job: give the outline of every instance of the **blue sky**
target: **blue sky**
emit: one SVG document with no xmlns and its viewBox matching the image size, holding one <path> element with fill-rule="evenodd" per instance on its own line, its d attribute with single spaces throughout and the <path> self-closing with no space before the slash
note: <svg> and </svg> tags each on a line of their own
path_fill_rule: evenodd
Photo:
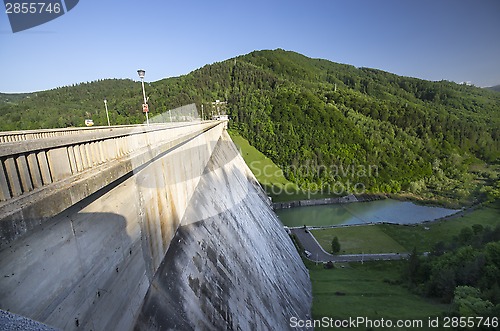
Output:
<svg viewBox="0 0 500 331">
<path fill-rule="evenodd" d="M 0 59 L 1 67 L 0 92 L 31 92 L 106 78 L 130 78 L 138 81 L 137 68 L 146 69 L 146 81 L 154 81 L 167 77 L 182 75 L 202 66 L 256 50 L 281 48 L 298 52 L 307 56 L 360 66 L 376 68 L 402 75 L 432 80 L 469 81 L 478 86 L 500 85 L 500 0 L 349 0 L 267 1 L 119 0 L 81 0 L 75 8 L 59 18 L 34 28 L 13 34 L 4 7 L 0 15 Z"/>
</svg>

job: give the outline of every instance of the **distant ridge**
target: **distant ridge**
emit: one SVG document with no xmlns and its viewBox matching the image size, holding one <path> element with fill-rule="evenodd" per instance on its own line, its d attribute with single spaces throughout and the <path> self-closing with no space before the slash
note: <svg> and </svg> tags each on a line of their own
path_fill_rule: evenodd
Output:
<svg viewBox="0 0 500 331">
<path fill-rule="evenodd" d="M 500 85 L 494 85 L 496 86 L 486 87 L 486 88 L 493 91 L 500 92 Z"/>
</svg>

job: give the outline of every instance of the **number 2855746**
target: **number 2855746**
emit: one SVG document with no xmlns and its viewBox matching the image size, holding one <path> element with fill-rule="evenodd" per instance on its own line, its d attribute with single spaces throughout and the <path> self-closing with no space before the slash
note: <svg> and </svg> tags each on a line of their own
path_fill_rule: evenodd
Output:
<svg viewBox="0 0 500 331">
<path fill-rule="evenodd" d="M 53 13 L 57 14 L 61 12 L 61 3 L 49 3 L 41 2 L 33 3 L 35 2 L 27 3 L 5 3 L 6 9 L 6 14 L 38 14 L 47 13 L 51 14 Z"/>
</svg>

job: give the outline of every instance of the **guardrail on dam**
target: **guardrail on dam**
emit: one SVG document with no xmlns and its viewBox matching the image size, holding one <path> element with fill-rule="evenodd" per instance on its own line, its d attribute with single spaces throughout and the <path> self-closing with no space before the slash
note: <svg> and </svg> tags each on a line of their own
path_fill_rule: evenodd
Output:
<svg viewBox="0 0 500 331">
<path fill-rule="evenodd" d="M 105 128 L 49 130 L 2 134 L 0 148 L 0 308 L 64 330 L 241 329 L 246 330 L 269 329 L 278 330 L 289 329 L 290 317 L 309 318 L 311 303 L 311 286 L 307 272 L 290 240 L 269 205 L 267 198 L 240 156 L 226 131 L 224 122 L 198 122 L 170 125 L 130 126 Z"/>
</svg>

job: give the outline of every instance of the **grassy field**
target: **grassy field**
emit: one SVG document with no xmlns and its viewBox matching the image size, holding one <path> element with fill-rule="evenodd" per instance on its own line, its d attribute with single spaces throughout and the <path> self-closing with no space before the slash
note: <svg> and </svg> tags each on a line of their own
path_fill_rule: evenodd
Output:
<svg viewBox="0 0 500 331">
<path fill-rule="evenodd" d="M 387 234 L 379 227 L 375 225 L 369 225 L 365 226 L 360 226 L 313 230 L 311 232 L 326 251 L 330 251 L 332 239 L 336 236 L 338 237 L 341 247 L 340 254 L 354 254 L 363 253 L 367 254 L 376 253 L 400 253 L 407 252 L 407 249 L 400 244 Z"/>
<path fill-rule="evenodd" d="M 399 319 L 421 319 L 425 326 L 430 316 L 439 316 L 449 309 L 449 305 L 445 305 L 434 301 L 428 300 L 412 293 L 398 282 L 404 262 L 396 261 L 357 263 L 343 264 L 344 268 L 338 267 L 328 270 L 311 262 L 307 261 L 313 288 L 313 304 L 312 313 L 313 319 L 320 319 L 325 316 L 337 319 L 344 319 L 360 317 L 367 317 L 371 319 L 390 319 L 395 322 Z M 391 330 L 403 330 L 405 329 L 392 328 Z M 316 330 L 329 330 L 320 328 Z"/>
<path fill-rule="evenodd" d="M 256 178 L 263 187 L 268 195 L 275 201 L 290 201 L 296 199 L 294 198 L 300 191 L 297 186 L 297 185 L 287 180 L 284 176 L 280 168 L 271 160 L 255 148 L 249 144 L 247 140 L 242 137 L 235 131 L 229 130 L 229 133 L 233 141 L 239 149 L 242 156 Z"/>
<path fill-rule="evenodd" d="M 337 236 L 341 245 L 341 253 L 345 254 L 358 253 L 393 253 L 411 252 L 415 246 L 419 252 L 430 251 L 435 243 L 441 241 L 449 241 L 460 232 L 463 227 L 470 227 L 475 224 L 482 224 L 484 227 L 489 226 L 493 228 L 500 223 L 500 201 L 475 210 L 464 215 L 449 219 L 433 222 L 414 225 L 396 225 L 384 224 L 317 230 L 311 231 L 322 247 L 327 251 L 331 251 L 331 242 L 334 236 Z"/>
</svg>

